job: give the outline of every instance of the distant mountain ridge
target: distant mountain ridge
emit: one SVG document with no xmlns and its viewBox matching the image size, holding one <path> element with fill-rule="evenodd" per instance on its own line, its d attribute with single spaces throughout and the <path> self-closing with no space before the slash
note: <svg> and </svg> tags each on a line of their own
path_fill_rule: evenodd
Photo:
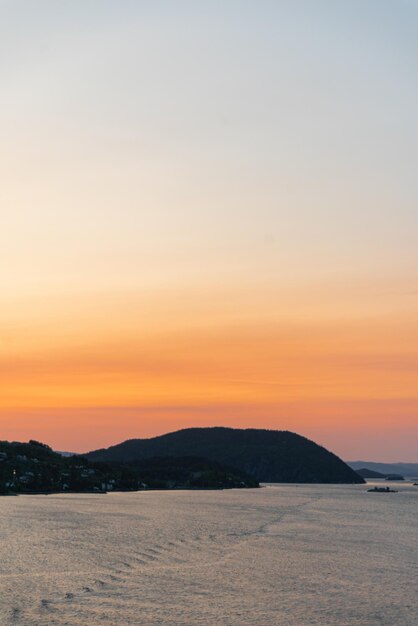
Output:
<svg viewBox="0 0 418 626">
<path fill-rule="evenodd" d="M 356 471 L 359 475 L 366 479 L 382 479 L 386 478 L 385 474 L 371 470 L 367 468 L 362 468 Z"/>
<path fill-rule="evenodd" d="M 132 439 L 105 449 L 93 451 L 85 455 L 90 461 L 111 462 L 131 462 L 154 457 L 168 457 L 199 456 L 234 467 L 252 476 L 261 482 L 318 483 L 364 483 L 364 479 L 338 457 L 324 448 L 304 437 L 288 431 L 280 431 L 256 429 L 237 429 L 220 427 L 210 428 L 190 428 L 147 439 Z"/>
<path fill-rule="evenodd" d="M 418 477 L 418 463 L 384 463 L 368 461 L 347 461 L 347 465 L 356 471 L 360 469 L 367 469 L 372 470 L 384 475 L 393 474 L 398 474 L 411 477 Z"/>
</svg>

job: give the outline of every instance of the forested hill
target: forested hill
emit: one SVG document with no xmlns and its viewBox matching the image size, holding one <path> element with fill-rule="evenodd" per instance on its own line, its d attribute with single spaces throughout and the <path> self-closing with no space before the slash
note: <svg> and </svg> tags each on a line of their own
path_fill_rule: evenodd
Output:
<svg viewBox="0 0 418 626">
<path fill-rule="evenodd" d="M 257 480 L 234 468 L 230 468 L 210 460 L 193 457 L 175 457 L 146 459 L 132 463 L 121 463 L 113 462 L 105 463 L 95 462 L 79 456 L 64 457 L 54 451 L 47 445 L 34 441 L 27 443 L 0 441 L 0 495 L 4 494 L 74 492 L 86 492 L 129 491 L 141 489 L 215 489 L 259 487 Z"/>
<path fill-rule="evenodd" d="M 337 456 L 308 439 L 292 432 L 256 429 L 236 429 L 220 427 L 211 428 L 190 428 L 148 439 L 132 439 L 106 449 L 94 451 L 85 456 L 92 461 L 132 462 L 141 459 L 156 457 L 200 456 L 234 467 L 251 475 L 261 482 L 320 483 L 364 483 L 363 479 Z"/>
</svg>

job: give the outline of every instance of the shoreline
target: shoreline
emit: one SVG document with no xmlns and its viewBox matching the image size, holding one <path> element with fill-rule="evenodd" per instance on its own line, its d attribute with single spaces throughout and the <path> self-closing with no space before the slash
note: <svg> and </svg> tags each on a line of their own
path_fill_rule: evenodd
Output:
<svg viewBox="0 0 418 626">
<path fill-rule="evenodd" d="M 153 491 L 169 492 L 176 491 L 223 491 L 240 490 L 259 489 L 263 488 L 263 484 L 258 486 L 242 487 L 191 487 L 184 486 L 171 488 L 151 488 L 132 490 L 124 490 L 98 491 L 94 490 L 72 491 L 64 490 L 44 491 L 22 492 L 0 493 L 0 497 L 27 496 L 38 495 L 42 495 L 46 496 L 51 495 L 75 494 L 79 495 L 83 494 L 94 495 L 106 495 L 112 493 L 141 493 Z"/>
</svg>

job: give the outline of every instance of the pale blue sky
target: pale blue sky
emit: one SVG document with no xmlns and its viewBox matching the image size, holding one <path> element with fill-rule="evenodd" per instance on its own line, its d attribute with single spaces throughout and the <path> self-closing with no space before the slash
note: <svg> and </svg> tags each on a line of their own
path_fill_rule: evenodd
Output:
<svg viewBox="0 0 418 626">
<path fill-rule="evenodd" d="M 28 267 L 36 267 L 46 282 L 104 282 L 124 276 L 135 283 L 172 275 L 187 283 L 191 276 L 222 278 L 268 273 L 273 281 L 320 277 L 329 274 L 357 275 L 389 273 L 414 275 L 418 265 L 417 212 L 418 118 L 417 114 L 418 2 L 400 0 L 178 1 L 67 0 L 0 1 L 1 97 L 2 104 L 0 161 L 4 178 L 0 198 L 3 209 L 1 243 L 6 259 L 15 269 L 14 284 L 26 283 Z"/>
</svg>

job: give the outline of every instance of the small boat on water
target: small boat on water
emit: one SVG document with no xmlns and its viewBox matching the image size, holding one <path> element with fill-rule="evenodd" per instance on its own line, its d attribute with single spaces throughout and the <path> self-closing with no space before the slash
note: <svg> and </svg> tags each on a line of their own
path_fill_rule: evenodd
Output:
<svg viewBox="0 0 418 626">
<path fill-rule="evenodd" d="M 397 493 L 397 490 L 390 489 L 389 487 L 378 487 L 376 486 L 372 488 L 367 490 L 368 492 L 377 493 Z"/>
</svg>

